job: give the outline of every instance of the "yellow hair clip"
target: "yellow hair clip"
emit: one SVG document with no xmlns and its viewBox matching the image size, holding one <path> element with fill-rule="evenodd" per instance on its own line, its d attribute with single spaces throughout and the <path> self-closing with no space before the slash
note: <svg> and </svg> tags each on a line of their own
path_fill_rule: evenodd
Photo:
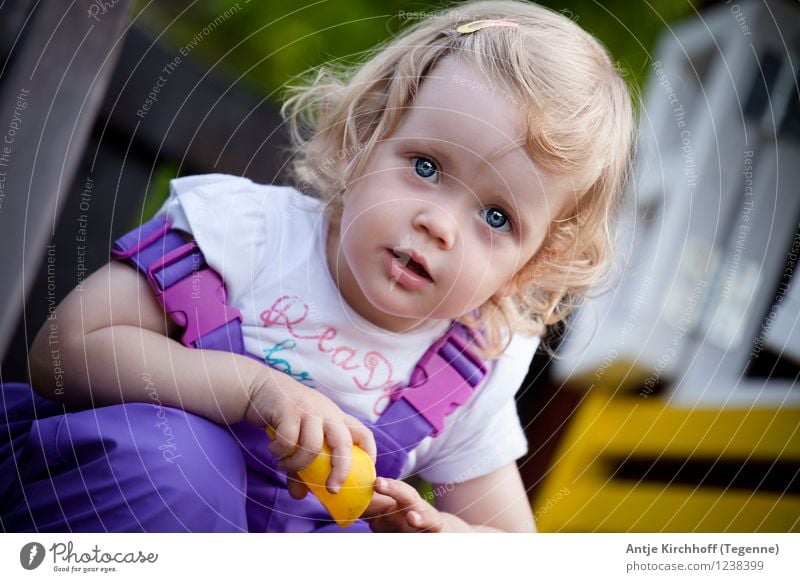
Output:
<svg viewBox="0 0 800 582">
<path fill-rule="evenodd" d="M 488 19 L 484 20 L 479 20 L 460 25 L 455 29 L 457 33 L 467 34 L 472 33 L 485 28 L 492 27 L 502 27 L 517 28 L 518 23 L 510 20 L 494 19 Z"/>
</svg>

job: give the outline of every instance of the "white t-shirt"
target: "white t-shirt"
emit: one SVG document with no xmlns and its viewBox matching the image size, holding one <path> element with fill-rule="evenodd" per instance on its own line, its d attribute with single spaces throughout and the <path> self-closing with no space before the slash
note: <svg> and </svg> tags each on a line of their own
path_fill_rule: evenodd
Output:
<svg viewBox="0 0 800 582">
<path fill-rule="evenodd" d="M 355 416 L 375 423 L 394 385 L 407 383 L 415 364 L 451 322 L 432 321 L 410 332 L 394 333 L 378 327 L 361 317 L 342 298 L 326 264 L 327 220 L 322 211 L 324 203 L 289 187 L 256 184 L 245 178 L 217 174 L 184 177 L 171 181 L 170 197 L 159 212 L 170 215 L 174 227 L 192 234 L 211 268 L 221 274 L 226 286 L 229 304 L 242 310 L 245 350 L 302 383 L 321 392 Z M 468 403 L 446 418 L 445 428 L 436 439 L 428 437 L 410 453 L 402 477 L 418 472 L 432 483 L 460 482 L 484 475 L 524 455 L 528 446 L 516 412 L 515 395 L 528 370 L 539 339 L 516 335 L 504 355 L 490 364 L 490 376 Z"/>
</svg>

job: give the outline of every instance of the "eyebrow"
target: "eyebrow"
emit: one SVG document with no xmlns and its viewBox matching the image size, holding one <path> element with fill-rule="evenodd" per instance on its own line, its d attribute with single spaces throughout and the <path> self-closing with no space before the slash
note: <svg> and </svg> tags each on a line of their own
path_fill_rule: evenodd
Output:
<svg viewBox="0 0 800 582">
<path fill-rule="evenodd" d="M 508 181 L 502 178 L 502 174 L 490 166 L 498 159 L 508 153 L 524 146 L 525 142 L 523 138 L 504 146 L 499 149 L 485 158 L 481 160 L 480 165 L 485 166 L 493 186 L 494 194 L 499 197 L 511 208 L 517 216 L 518 222 L 522 222 L 522 216 L 521 205 L 518 201 L 511 186 Z M 533 165 L 533 161 L 525 151 L 525 158 Z"/>
<path fill-rule="evenodd" d="M 515 141 L 510 143 L 507 145 L 502 147 L 498 150 L 486 158 L 486 162 L 491 162 L 516 149 L 522 148 L 526 145 L 526 141 L 524 137 L 522 137 Z M 526 150 L 525 155 L 531 160 L 529 161 L 534 162 Z"/>
</svg>

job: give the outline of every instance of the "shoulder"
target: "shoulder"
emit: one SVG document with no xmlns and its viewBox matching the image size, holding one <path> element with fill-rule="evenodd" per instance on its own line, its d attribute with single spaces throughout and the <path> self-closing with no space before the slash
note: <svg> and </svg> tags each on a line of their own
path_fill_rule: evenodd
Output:
<svg viewBox="0 0 800 582">
<path fill-rule="evenodd" d="M 305 195 L 292 187 L 257 183 L 247 178 L 224 174 L 204 174 L 177 178 L 170 181 L 169 197 L 158 213 L 170 216 L 174 228 L 194 233 L 199 229 L 230 230 L 234 228 L 255 229 L 259 230 L 271 226 L 271 222 L 290 215 L 298 210 L 310 213 L 322 205 L 321 201 Z"/>
<path fill-rule="evenodd" d="M 524 380 L 540 342 L 540 338 L 536 336 L 527 336 L 516 332 L 512 337 L 506 350 L 497 358 L 488 362 L 490 372 L 485 385 L 482 389 L 486 396 L 493 395 L 504 399 L 512 397 L 517 391 Z"/>
<path fill-rule="evenodd" d="M 511 337 L 508 347 L 497 359 L 498 362 L 503 361 L 526 359 L 530 360 L 535 353 L 540 343 L 541 338 L 538 336 L 529 336 L 518 333 L 514 333 Z"/>
<path fill-rule="evenodd" d="M 177 178 L 170 181 L 170 200 L 184 201 L 190 198 L 196 198 L 225 203 L 235 199 L 239 201 L 251 200 L 271 203 L 282 202 L 286 204 L 307 205 L 319 205 L 319 201 L 304 195 L 294 188 L 289 186 L 256 183 L 249 179 L 244 177 L 225 174 L 203 174 Z"/>
</svg>

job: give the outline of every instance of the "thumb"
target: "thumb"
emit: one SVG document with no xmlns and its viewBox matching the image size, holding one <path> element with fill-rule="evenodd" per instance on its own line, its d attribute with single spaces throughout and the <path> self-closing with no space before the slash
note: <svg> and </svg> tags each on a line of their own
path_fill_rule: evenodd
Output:
<svg viewBox="0 0 800 582">
<path fill-rule="evenodd" d="M 309 490 L 308 488 L 296 472 L 287 473 L 287 486 L 289 494 L 295 499 L 300 500 L 306 496 Z"/>
</svg>

